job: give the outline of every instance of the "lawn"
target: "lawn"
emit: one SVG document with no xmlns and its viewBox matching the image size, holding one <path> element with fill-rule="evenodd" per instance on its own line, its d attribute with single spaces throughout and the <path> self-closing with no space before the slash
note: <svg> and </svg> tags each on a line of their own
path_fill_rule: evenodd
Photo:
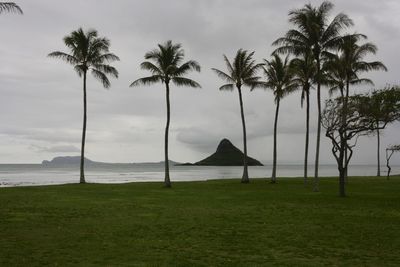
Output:
<svg viewBox="0 0 400 267">
<path fill-rule="evenodd" d="M 350 178 L 347 198 L 338 198 L 338 183 L 336 179 L 322 179 L 319 193 L 312 192 L 311 187 L 305 188 L 301 179 L 278 179 L 278 184 L 270 184 L 265 180 L 254 180 L 249 184 L 240 184 L 238 180 L 228 180 L 174 183 L 172 189 L 163 188 L 161 183 L 136 183 L 115 185 L 97 184 L 7 188 L 0 188 L 0 266 L 375 266 L 400 266 L 400 177 L 396 176 L 387 182 L 385 178 Z"/>
</svg>

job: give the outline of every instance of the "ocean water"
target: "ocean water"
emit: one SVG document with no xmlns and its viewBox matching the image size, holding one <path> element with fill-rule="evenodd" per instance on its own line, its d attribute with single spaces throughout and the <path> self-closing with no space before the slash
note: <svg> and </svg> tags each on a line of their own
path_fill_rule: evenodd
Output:
<svg viewBox="0 0 400 267">
<path fill-rule="evenodd" d="M 77 183 L 79 182 L 79 166 L 44 166 L 40 164 L 0 164 L 0 187 L 25 186 Z M 140 164 L 109 164 L 105 165 L 88 165 L 85 170 L 86 181 L 90 183 L 117 183 L 140 182 L 158 182 L 163 181 L 164 175 L 164 166 L 161 164 L 154 165 Z M 200 181 L 212 179 L 224 179 L 241 178 L 243 167 L 238 166 L 230 167 L 202 166 L 170 166 L 170 171 L 171 181 Z M 303 165 L 278 165 L 277 173 L 278 177 L 302 177 L 303 173 Z M 371 176 L 376 175 L 376 166 L 372 165 L 352 165 L 349 169 L 349 176 Z M 263 178 L 270 177 L 271 173 L 271 165 L 263 166 L 249 167 L 249 174 L 250 178 Z M 320 176 L 337 176 L 338 172 L 335 165 L 320 165 Z M 400 173 L 400 166 L 392 166 L 392 174 Z M 309 176 L 311 177 L 314 170 L 313 166 L 309 166 Z M 382 175 L 386 175 L 386 167 L 382 165 L 381 169 Z"/>
</svg>

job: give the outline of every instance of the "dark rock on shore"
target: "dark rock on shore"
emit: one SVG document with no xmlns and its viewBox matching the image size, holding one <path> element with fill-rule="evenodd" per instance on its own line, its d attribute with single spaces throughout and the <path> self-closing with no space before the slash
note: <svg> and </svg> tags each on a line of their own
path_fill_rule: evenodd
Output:
<svg viewBox="0 0 400 267">
<path fill-rule="evenodd" d="M 200 161 L 192 164 L 198 166 L 243 166 L 243 160 L 244 154 L 227 139 L 223 139 L 219 144 L 215 153 L 208 157 Z M 259 161 L 250 157 L 247 157 L 248 166 L 263 166 L 263 164 Z M 187 165 L 189 164 L 184 164 Z"/>
</svg>

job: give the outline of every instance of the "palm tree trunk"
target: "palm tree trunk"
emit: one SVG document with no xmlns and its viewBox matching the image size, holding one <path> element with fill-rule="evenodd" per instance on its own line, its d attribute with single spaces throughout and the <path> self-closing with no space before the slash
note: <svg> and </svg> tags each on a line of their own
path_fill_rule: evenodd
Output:
<svg viewBox="0 0 400 267">
<path fill-rule="evenodd" d="M 348 159 L 347 148 L 347 133 L 346 129 L 348 108 L 349 88 L 349 79 L 347 79 L 346 84 L 346 94 L 344 99 L 342 99 L 343 103 L 343 109 L 341 119 L 341 126 L 339 130 L 340 134 L 340 153 L 339 160 L 340 158 L 339 167 L 339 192 L 341 197 L 345 197 L 346 196 L 345 191 L 345 186 L 347 178 Z"/>
<path fill-rule="evenodd" d="M 309 139 L 309 117 L 310 113 L 309 96 L 309 92 L 307 89 L 306 94 L 306 130 L 305 149 L 304 168 L 304 185 L 307 185 L 308 181 L 308 157 Z"/>
<path fill-rule="evenodd" d="M 348 165 L 345 170 L 345 183 L 348 184 Z M 346 148 L 345 153 L 345 157 L 344 155 L 345 161 L 346 163 L 348 160 L 348 151 Z"/>
<path fill-rule="evenodd" d="M 85 183 L 84 166 L 84 162 L 85 146 L 86 132 L 87 112 L 87 104 L 86 85 L 86 70 L 83 75 L 83 89 L 84 97 L 83 101 L 84 107 L 83 126 L 82 137 L 81 150 L 80 169 L 80 183 Z"/>
<path fill-rule="evenodd" d="M 345 102 L 344 119 L 343 123 L 345 124 L 347 123 L 348 109 L 349 90 L 350 83 L 350 79 L 348 77 L 346 80 L 346 91 Z M 348 184 L 348 163 L 347 165 L 348 159 L 347 141 L 347 137 L 345 143 L 346 148 L 345 151 L 345 164 L 346 162 L 345 170 L 345 174 L 344 172 L 345 178 L 345 183 Z M 346 136 L 347 135 L 346 131 L 344 131 L 344 135 Z"/>
<path fill-rule="evenodd" d="M 277 100 L 275 116 L 274 125 L 274 138 L 273 157 L 273 166 L 272 170 L 271 183 L 276 183 L 276 174 L 277 156 L 277 126 L 279 111 L 280 101 L 279 97 Z"/>
<path fill-rule="evenodd" d="M 243 175 L 241 181 L 241 183 L 249 183 L 248 169 L 247 162 L 247 144 L 246 129 L 243 104 L 241 89 L 240 87 L 237 87 L 239 95 L 240 106 L 242 123 L 243 131 L 243 141 L 244 147 L 243 166 L 244 166 Z"/>
<path fill-rule="evenodd" d="M 170 108 L 169 89 L 169 84 L 170 83 L 166 82 L 166 94 L 167 114 L 167 120 L 165 130 L 165 176 L 164 183 L 165 187 L 170 188 L 171 186 L 170 178 L 169 173 L 169 168 L 168 149 L 168 139 L 170 120 Z"/>
<path fill-rule="evenodd" d="M 379 177 L 381 176 L 380 165 L 380 131 L 381 130 L 377 129 L 377 176 Z"/>
<path fill-rule="evenodd" d="M 318 175 L 319 167 L 319 157 L 320 145 L 321 125 L 321 93 L 320 68 L 320 63 L 318 58 L 317 61 L 317 95 L 318 115 L 317 138 L 316 148 L 315 165 L 314 186 L 313 191 L 318 193 L 319 189 L 319 179 Z"/>
</svg>

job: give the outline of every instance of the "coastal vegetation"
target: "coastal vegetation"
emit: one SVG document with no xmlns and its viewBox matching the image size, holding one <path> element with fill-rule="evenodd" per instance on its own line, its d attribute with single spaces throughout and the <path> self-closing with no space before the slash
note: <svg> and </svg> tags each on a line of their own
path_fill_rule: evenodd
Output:
<svg viewBox="0 0 400 267">
<path fill-rule="evenodd" d="M 320 147 L 321 125 L 321 114 L 322 110 L 321 101 L 321 87 L 324 81 L 324 76 L 322 70 L 322 66 L 324 62 L 324 55 L 334 48 L 340 43 L 343 30 L 353 25 L 353 22 L 346 14 L 340 13 L 330 20 L 330 16 L 334 5 L 328 1 L 324 1 L 319 7 L 315 7 L 310 4 L 306 4 L 303 8 L 293 10 L 289 12 L 289 21 L 296 27 L 288 30 L 284 37 L 279 38 L 273 42 L 273 46 L 279 46 L 273 53 L 291 54 L 295 56 L 299 56 L 303 59 L 311 55 L 314 62 L 315 74 L 314 79 L 317 92 L 317 104 L 318 112 L 317 131 L 315 161 L 314 182 L 313 191 L 319 191 L 319 161 Z"/>
<path fill-rule="evenodd" d="M 277 141 L 278 137 L 278 121 L 281 98 L 297 89 L 301 90 L 301 103 L 306 102 L 306 121 L 304 163 L 304 184 L 308 182 L 308 152 L 310 129 L 310 90 L 316 88 L 317 124 L 317 131 L 313 191 L 319 192 L 319 160 L 322 118 L 324 112 L 324 121 L 325 135 L 331 140 L 333 147 L 332 151 L 338 164 L 340 195 L 345 196 L 344 190 L 347 167 L 352 156 L 354 144 L 349 144 L 350 140 L 357 140 L 360 135 L 376 134 L 378 142 L 377 150 L 377 175 L 380 176 L 380 131 L 389 123 L 399 121 L 399 90 L 397 86 L 390 86 L 369 94 L 354 95 L 351 91 L 355 85 L 374 85 L 370 78 L 360 76 L 368 72 L 380 70 L 387 71 L 386 65 L 379 61 L 366 61 L 365 58 L 370 58 L 376 54 L 377 48 L 372 42 L 366 42 L 367 36 L 360 33 L 348 33 L 349 28 L 354 26 L 352 19 L 344 13 L 333 14 L 333 3 L 326 1 L 317 6 L 307 4 L 300 8 L 289 11 L 288 17 L 291 28 L 272 43 L 273 48 L 272 59 L 259 63 L 254 58 L 255 51 L 250 52 L 242 48 L 238 49 L 232 61 L 223 55 L 227 71 L 211 68 L 225 83 L 218 89 L 231 91 L 237 89 L 238 93 L 243 135 L 243 168 L 242 183 L 249 183 L 248 167 L 247 134 L 242 89 L 246 86 L 252 90 L 256 88 L 273 88 L 276 107 L 274 125 L 273 164 L 271 180 L 275 184 L 278 159 Z M 118 71 L 110 63 L 120 59 L 109 51 L 110 42 L 107 38 L 99 37 L 96 30 L 85 31 L 80 28 L 64 38 L 64 42 L 71 53 L 57 51 L 49 54 L 49 57 L 59 58 L 69 63 L 83 80 L 83 126 L 81 143 L 80 182 L 85 184 L 84 164 L 87 112 L 86 76 L 89 70 L 106 88 L 110 87 L 109 75 L 118 79 Z M 170 83 L 180 86 L 199 88 L 200 84 L 185 76 L 192 71 L 200 71 L 200 65 L 194 60 L 184 61 L 184 51 L 181 44 L 168 41 L 145 54 L 145 61 L 140 65 L 141 69 L 151 72 L 150 76 L 137 79 L 129 86 L 139 86 L 160 83 L 164 84 L 166 92 L 167 118 L 164 139 L 165 172 L 164 185 L 171 188 L 168 153 L 170 118 Z M 12 2 L 0 2 L 0 13 L 11 12 L 22 13 L 21 7 Z M 321 95 L 322 88 L 328 89 L 331 94 L 323 109 Z M 331 98 L 334 92 L 340 92 L 339 97 Z M 354 127 L 364 125 L 361 130 L 354 131 Z M 260 72 L 265 74 L 267 80 L 262 80 Z"/>
</svg>

